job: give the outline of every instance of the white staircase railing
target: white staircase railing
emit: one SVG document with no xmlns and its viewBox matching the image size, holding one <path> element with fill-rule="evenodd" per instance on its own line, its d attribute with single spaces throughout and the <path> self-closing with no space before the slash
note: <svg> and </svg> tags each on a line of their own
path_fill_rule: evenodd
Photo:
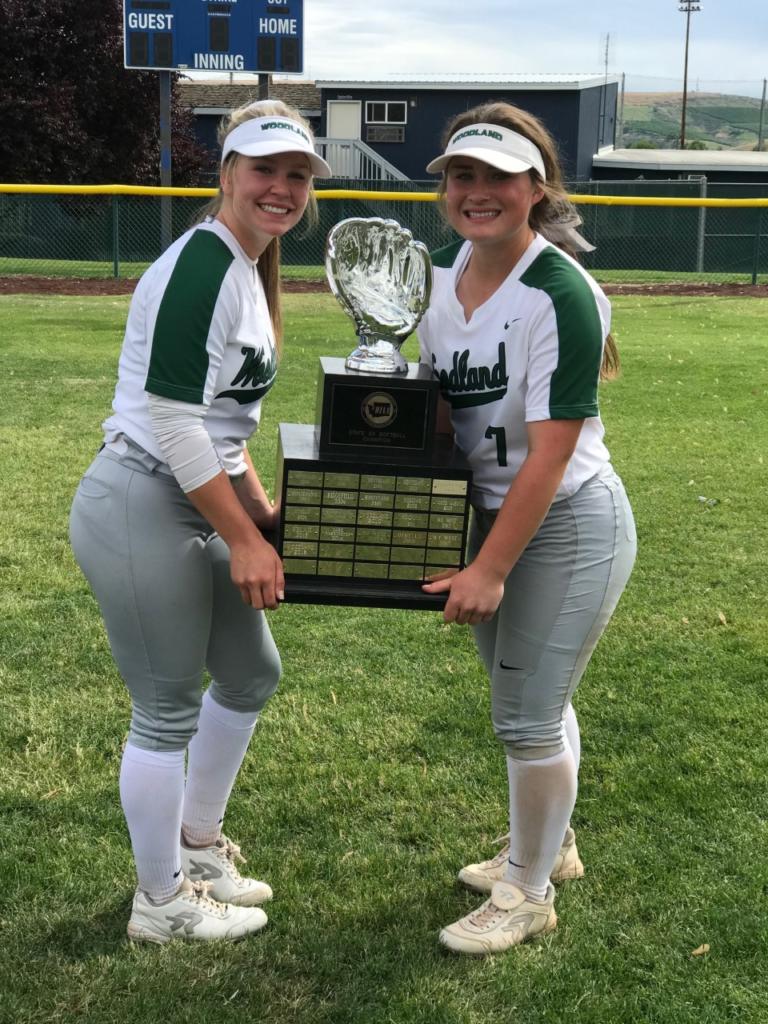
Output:
<svg viewBox="0 0 768 1024">
<path fill-rule="evenodd" d="M 349 178 L 361 180 L 394 181 L 408 181 L 408 177 L 361 140 L 355 139 L 315 138 L 317 152 L 330 164 L 335 177 Z"/>
</svg>

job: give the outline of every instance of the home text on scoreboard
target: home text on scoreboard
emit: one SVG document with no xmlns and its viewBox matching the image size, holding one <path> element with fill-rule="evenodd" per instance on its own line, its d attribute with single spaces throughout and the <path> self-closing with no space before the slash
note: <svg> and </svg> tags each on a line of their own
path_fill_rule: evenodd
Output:
<svg viewBox="0 0 768 1024">
<path fill-rule="evenodd" d="M 303 0 L 124 0 L 124 63 L 127 68 L 158 70 L 187 70 L 301 74 L 303 70 Z"/>
</svg>

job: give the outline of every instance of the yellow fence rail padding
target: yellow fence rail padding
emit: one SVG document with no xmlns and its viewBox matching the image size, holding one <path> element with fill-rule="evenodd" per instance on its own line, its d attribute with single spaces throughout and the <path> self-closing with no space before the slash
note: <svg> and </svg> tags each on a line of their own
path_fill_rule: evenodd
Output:
<svg viewBox="0 0 768 1024">
<path fill-rule="evenodd" d="M 52 194 L 99 195 L 140 195 L 147 196 L 208 197 L 216 195 L 218 190 L 214 188 L 187 188 L 121 185 L 40 185 L 18 184 L 0 184 L 0 193 Z"/>
<path fill-rule="evenodd" d="M 130 195 L 147 196 L 210 197 L 215 196 L 218 190 L 214 188 L 186 188 L 121 185 L 64 185 L 8 184 L 0 183 L 0 193 L 95 195 Z M 696 198 L 572 194 L 568 197 L 572 203 L 581 205 L 655 207 L 675 207 L 768 208 L 768 198 L 733 199 L 700 197 Z M 340 199 L 374 201 L 434 202 L 438 198 L 435 192 L 396 192 L 346 189 L 315 190 L 317 200 Z"/>
<path fill-rule="evenodd" d="M 397 201 L 401 200 L 412 202 L 433 202 L 438 198 L 435 192 L 397 192 L 338 189 L 328 189 L 326 190 L 315 190 L 316 199 L 357 199 L 371 201 Z"/>
<path fill-rule="evenodd" d="M 691 207 L 763 208 L 768 207 L 768 198 L 732 199 L 723 198 L 719 199 L 702 197 L 698 198 L 652 197 L 631 197 L 600 195 L 585 195 L 575 194 L 568 197 L 575 204 L 615 206 Z"/>
</svg>

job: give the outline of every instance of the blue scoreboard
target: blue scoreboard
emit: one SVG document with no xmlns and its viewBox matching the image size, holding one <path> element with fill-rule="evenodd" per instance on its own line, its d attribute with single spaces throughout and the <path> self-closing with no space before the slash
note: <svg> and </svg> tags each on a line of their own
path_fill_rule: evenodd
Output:
<svg viewBox="0 0 768 1024">
<path fill-rule="evenodd" d="M 126 68 L 151 70 L 303 73 L 303 0 L 124 0 L 124 63 Z"/>
</svg>

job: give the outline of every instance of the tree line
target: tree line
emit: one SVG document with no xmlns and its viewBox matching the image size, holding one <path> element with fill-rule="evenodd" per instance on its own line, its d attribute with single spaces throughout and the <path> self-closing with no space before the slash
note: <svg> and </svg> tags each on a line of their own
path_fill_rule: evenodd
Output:
<svg viewBox="0 0 768 1024">
<path fill-rule="evenodd" d="M 156 72 L 128 70 L 123 67 L 122 0 L 1 0 L 0 15 L 0 181 L 18 183 L 96 184 L 111 183 L 159 185 L 160 140 L 159 125 L 159 77 Z M 177 89 L 178 75 L 172 75 L 172 153 L 174 185 L 196 185 L 209 158 L 194 136 L 192 111 L 181 107 Z"/>
</svg>

